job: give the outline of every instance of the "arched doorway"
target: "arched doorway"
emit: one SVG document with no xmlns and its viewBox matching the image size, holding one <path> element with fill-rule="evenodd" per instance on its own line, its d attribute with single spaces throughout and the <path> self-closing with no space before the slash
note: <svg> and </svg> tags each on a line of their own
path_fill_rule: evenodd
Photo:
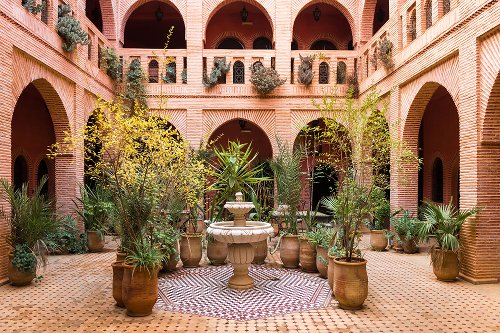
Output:
<svg viewBox="0 0 500 333">
<path fill-rule="evenodd" d="M 165 1 L 160 1 L 154 0 L 145 3 L 134 10 L 130 15 L 126 21 L 124 31 L 124 48 L 131 48 L 156 49 L 163 49 L 168 40 L 168 49 L 186 49 L 185 30 L 185 25 L 181 14 L 175 6 Z M 169 41 L 167 37 L 169 30 L 173 25 L 174 29 Z"/>
<path fill-rule="evenodd" d="M 205 48 L 220 48 L 221 36 L 227 36 L 225 32 L 229 32 L 235 36 L 239 36 L 241 43 L 245 49 L 249 49 L 253 48 L 253 41 L 252 36 L 257 36 L 265 38 L 270 41 L 273 35 L 272 25 L 268 15 L 263 8 L 247 1 L 228 1 L 228 3 L 219 8 L 212 16 L 207 24 L 205 38 Z M 223 48 L 228 48 L 234 44 L 236 49 L 242 48 L 237 43 L 228 44 Z M 271 45 L 261 43 L 257 46 L 266 46 L 261 48 L 267 48 Z"/>
<path fill-rule="evenodd" d="M 17 158 L 12 161 L 14 185 L 17 189 L 23 183 L 27 183 L 29 193 L 32 193 L 35 186 L 37 185 L 41 175 L 48 175 L 48 181 L 42 192 L 49 197 L 55 197 L 55 163 L 53 159 L 47 159 L 46 156 L 49 147 L 56 142 L 56 138 L 55 134 L 53 121 L 47 105 L 44 99 L 34 84 L 29 84 L 21 94 L 15 107 L 11 125 L 12 129 L 11 144 L 12 156 Z M 19 156 L 19 152 L 22 152 L 22 156 Z"/>
<path fill-rule="evenodd" d="M 95 27 L 105 35 L 108 39 L 112 40 L 116 40 L 116 35 L 114 19 L 114 12 L 113 7 L 112 0 L 85 0 L 85 14 L 88 19 L 93 23 Z"/>
<path fill-rule="evenodd" d="M 85 13 L 87 18 L 96 26 L 98 30 L 102 32 L 103 30 L 103 17 L 101 9 L 100 0 L 86 0 Z"/>
<path fill-rule="evenodd" d="M 389 19 L 390 10 L 389 5 L 389 0 L 365 0 L 362 16 L 361 27 L 365 27 L 369 26 L 372 29 L 361 29 L 361 40 L 368 41 Z"/>
<path fill-rule="evenodd" d="M 326 124 L 325 119 L 320 118 L 310 122 L 300 131 L 295 140 L 294 145 L 294 149 L 300 149 L 304 152 L 305 157 L 302 163 L 302 171 L 305 176 L 302 179 L 304 189 L 302 194 L 301 205 L 301 210 L 314 210 L 323 197 L 335 194 L 337 189 L 339 180 L 341 180 L 350 162 L 350 154 L 346 154 L 346 147 L 350 146 L 346 130 L 343 126 L 331 120 L 327 120 L 329 125 Z M 339 142 L 333 143 L 329 141 L 325 134 L 328 125 L 328 133 L 334 128 L 338 133 Z M 326 212 L 323 207 L 319 206 L 319 211 Z"/>
<path fill-rule="evenodd" d="M 340 9 L 326 2 L 317 2 L 305 6 L 296 17 L 293 27 L 293 36 L 300 37 L 301 44 L 298 45 L 298 49 L 327 50 L 347 50 L 350 42 L 353 40 L 352 30 L 349 22 Z"/>
<path fill-rule="evenodd" d="M 447 204 L 451 199 L 456 207 L 458 205 L 459 191 L 457 182 L 459 181 L 455 175 L 459 158 L 459 123 L 458 112 L 454 102 L 451 96 L 443 86 L 438 86 L 426 106 L 424 112 L 420 125 L 419 136 L 419 150 L 421 154 L 423 162 L 422 170 L 419 174 L 419 192 L 422 196 L 421 200 L 425 201 L 428 200 Z"/>
</svg>

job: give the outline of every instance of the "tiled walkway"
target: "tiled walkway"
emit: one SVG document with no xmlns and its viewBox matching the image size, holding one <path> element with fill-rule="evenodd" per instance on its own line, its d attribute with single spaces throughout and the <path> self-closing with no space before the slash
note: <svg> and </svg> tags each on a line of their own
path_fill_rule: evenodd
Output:
<svg viewBox="0 0 500 333">
<path fill-rule="evenodd" d="M 0 332 L 224 332 L 436 332 L 500 332 L 500 284 L 477 286 L 461 281 L 450 283 L 439 282 L 435 278 L 424 253 L 410 256 L 391 252 L 381 253 L 366 251 L 364 256 L 368 259 L 369 293 L 364 309 L 356 312 L 340 310 L 334 300 L 328 308 L 250 321 L 235 321 L 155 310 L 152 316 L 141 318 L 126 317 L 124 310 L 115 306 L 111 294 L 111 263 L 115 257 L 114 251 L 106 253 L 51 257 L 42 283 L 20 288 L 7 285 L 0 287 Z"/>
</svg>

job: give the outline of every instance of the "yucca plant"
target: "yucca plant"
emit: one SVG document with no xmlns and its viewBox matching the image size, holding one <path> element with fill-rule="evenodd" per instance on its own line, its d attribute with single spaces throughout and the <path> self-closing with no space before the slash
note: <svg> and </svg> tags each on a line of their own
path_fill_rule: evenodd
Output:
<svg viewBox="0 0 500 333">
<path fill-rule="evenodd" d="M 417 232 L 420 239 L 427 241 L 430 236 L 435 236 L 439 247 L 443 250 L 456 252 L 460 249 L 459 234 L 462 226 L 466 219 L 474 215 L 478 212 L 477 208 L 462 210 L 458 210 L 451 201 L 447 205 L 430 202 L 425 202 L 421 212 L 423 219 L 422 224 Z"/>
<path fill-rule="evenodd" d="M 43 187 L 47 181 L 47 177 L 44 176 L 34 190 L 33 194 L 29 196 L 27 184 L 23 184 L 20 189 L 15 189 L 7 180 L 3 179 L 0 182 L 3 196 L 10 206 L 10 212 L 8 213 L 1 207 L 0 212 L 1 216 L 8 222 L 10 229 L 10 233 L 7 237 L 7 242 L 14 250 L 13 264 L 20 263 L 16 268 L 23 270 L 29 269 L 36 270 L 37 265 L 46 265 L 46 254 L 47 250 L 43 240 L 51 233 L 55 231 L 62 220 L 57 215 L 54 208 L 53 202 L 49 201 L 41 192 Z M 21 262 L 29 262 L 33 263 L 30 265 L 21 265 Z M 29 251 L 31 254 L 31 260 L 30 258 Z"/>
</svg>

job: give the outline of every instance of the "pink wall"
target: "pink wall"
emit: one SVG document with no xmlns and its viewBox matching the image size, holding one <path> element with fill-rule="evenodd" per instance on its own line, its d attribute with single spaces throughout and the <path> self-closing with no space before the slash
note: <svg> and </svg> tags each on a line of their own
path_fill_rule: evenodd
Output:
<svg viewBox="0 0 500 333">
<path fill-rule="evenodd" d="M 220 41 L 227 37 L 236 37 L 245 45 L 245 49 L 252 49 L 254 40 L 258 37 L 264 36 L 273 41 L 271 24 L 263 13 L 256 7 L 248 3 L 238 1 L 227 5 L 222 8 L 212 17 L 207 26 L 205 48 L 216 48 Z M 248 18 L 246 23 L 243 24 L 240 13 L 244 5 L 248 12 Z"/>
<path fill-rule="evenodd" d="M 48 147 L 55 142 L 55 135 L 52 120 L 43 98 L 35 87 L 30 84 L 22 93 L 16 105 L 12 121 L 12 167 L 17 156 L 24 155 L 28 165 L 28 175 L 30 192 L 32 191 L 37 181 L 37 171 L 40 160 L 45 159 L 49 170 L 49 196 L 53 196 L 55 192 L 55 165 L 53 160 L 46 157 Z"/>
<path fill-rule="evenodd" d="M 434 161 L 437 157 L 441 158 L 443 165 L 443 200 L 448 203 L 451 196 L 456 205 L 458 197 L 457 178 L 459 162 L 459 122 L 457 109 L 451 97 L 444 87 L 440 87 L 435 93 L 429 103 L 424 114 L 422 121 L 424 142 L 423 143 L 424 161 L 423 170 L 424 176 L 423 189 L 424 199 L 430 200 L 432 197 L 432 169 Z"/>
<path fill-rule="evenodd" d="M 309 49 L 312 43 L 319 39 L 324 39 L 328 40 L 336 45 L 337 49 L 347 49 L 348 43 L 353 40 L 350 26 L 347 20 L 342 13 L 332 6 L 322 3 L 318 4 L 318 9 L 322 12 L 319 21 L 315 21 L 313 15 L 313 11 L 317 5 L 312 5 L 304 9 L 297 17 L 294 23 L 293 30 L 293 37 L 298 43 L 298 49 Z"/>
</svg>

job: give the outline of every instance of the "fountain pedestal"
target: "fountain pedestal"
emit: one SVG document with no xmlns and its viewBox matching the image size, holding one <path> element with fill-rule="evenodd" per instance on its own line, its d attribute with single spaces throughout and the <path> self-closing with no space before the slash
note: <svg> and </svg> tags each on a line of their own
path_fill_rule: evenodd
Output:
<svg viewBox="0 0 500 333">
<path fill-rule="evenodd" d="M 236 195 L 236 202 L 227 202 L 224 207 L 234 214 L 234 221 L 212 223 L 207 230 L 207 233 L 211 235 L 217 240 L 222 242 L 229 243 L 228 250 L 228 259 L 233 267 L 233 276 L 229 279 L 228 286 L 233 289 L 240 290 L 251 289 L 254 285 L 254 280 L 248 274 L 250 265 L 254 258 L 254 248 L 251 243 L 262 241 L 274 233 L 273 227 L 268 223 L 256 221 L 246 221 L 245 216 L 254 206 L 251 202 L 242 202 L 242 195 L 239 191 Z"/>
</svg>

